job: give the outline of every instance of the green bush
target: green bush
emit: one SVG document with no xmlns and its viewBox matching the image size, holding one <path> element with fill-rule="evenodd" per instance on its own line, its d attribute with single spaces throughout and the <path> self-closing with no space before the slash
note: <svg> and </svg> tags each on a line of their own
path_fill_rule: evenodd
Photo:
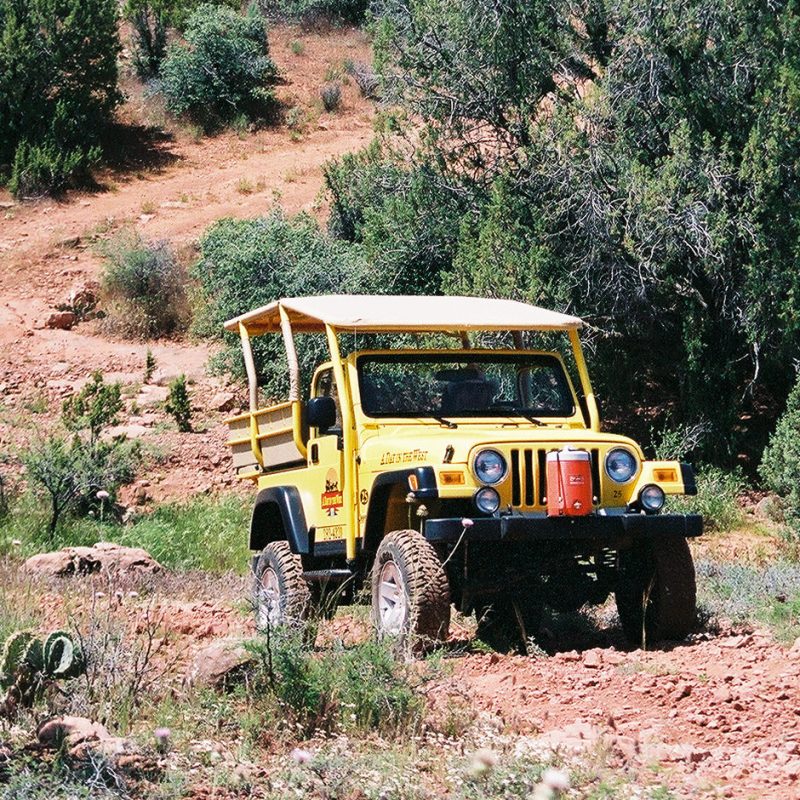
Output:
<svg viewBox="0 0 800 800">
<path fill-rule="evenodd" d="M 337 110 L 341 103 L 341 87 L 336 83 L 327 83 L 320 92 L 320 95 L 325 111 L 330 112 Z"/>
<path fill-rule="evenodd" d="M 779 420 L 763 454 L 759 472 L 769 489 L 786 499 L 790 515 L 800 519 L 800 376 L 796 382 L 788 398 L 786 408 Z"/>
<path fill-rule="evenodd" d="M 222 326 L 226 320 L 280 298 L 313 294 L 368 292 L 386 284 L 379 280 L 361 248 L 326 236 L 312 217 L 302 214 L 289 218 L 276 211 L 268 216 L 249 220 L 223 219 L 211 226 L 200 240 L 201 257 L 191 272 L 201 288 L 195 319 L 194 329 L 196 333 L 217 338 L 224 336 L 225 346 L 214 366 L 240 376 L 244 374 L 240 342 L 236 334 L 224 333 Z M 268 398 L 284 397 L 288 389 L 287 369 L 284 349 L 279 337 L 265 336 L 254 339 L 253 347 L 261 384 Z M 306 377 L 324 350 L 319 337 L 299 336 L 298 353 Z"/>
<path fill-rule="evenodd" d="M 42 494 L 49 500 L 50 512 L 47 534 L 49 543 L 53 544 L 60 519 L 68 512 L 83 516 L 98 513 L 102 519 L 106 506 L 113 508 L 118 488 L 133 480 L 140 459 L 139 444 L 126 442 L 123 438 L 102 438 L 103 430 L 117 423 L 122 404 L 119 384 L 109 385 L 104 383 L 101 373 L 95 372 L 90 382 L 76 394 L 65 400 L 62 411 L 62 424 L 73 434 L 69 438 L 58 431 L 36 440 L 20 455 L 26 470 L 26 478 L 34 491 Z"/>
<path fill-rule="evenodd" d="M 738 498 L 744 487 L 745 483 L 740 470 L 727 471 L 716 467 L 707 466 L 699 470 L 697 477 L 697 496 L 670 498 L 669 503 L 672 508 L 688 513 L 698 513 L 703 515 L 707 530 L 726 531 L 734 529 L 743 521 L 743 514 Z"/>
<path fill-rule="evenodd" d="M 115 0 L 29 0 L 0 0 L 0 139 L 0 174 L 10 178 L 9 187 L 13 193 L 22 198 L 60 192 L 75 181 L 83 179 L 98 160 L 100 136 L 121 98 L 117 88 L 117 57 L 120 47 L 117 29 L 117 5 Z"/>
<path fill-rule="evenodd" d="M 376 730 L 386 733 L 408 732 L 420 723 L 424 705 L 412 686 L 408 671 L 395 660 L 387 644 L 372 640 L 347 648 L 340 647 L 320 653 L 311 651 L 304 643 L 302 633 L 280 631 L 253 642 L 250 647 L 259 658 L 263 688 L 279 702 L 282 715 L 290 714 L 293 723 L 301 728 L 307 736 L 319 731 L 356 730 Z"/>
<path fill-rule="evenodd" d="M 135 233 L 127 232 L 115 238 L 105 247 L 106 265 L 102 278 L 102 284 L 106 299 L 106 316 L 104 325 L 109 332 L 131 339 L 146 339 L 181 333 L 188 326 L 189 307 L 185 289 L 185 271 L 165 242 L 146 243 Z"/>
<path fill-rule="evenodd" d="M 369 0 L 258 0 L 258 4 L 264 16 L 280 19 L 296 20 L 312 23 L 319 19 L 328 19 L 341 21 L 356 25 L 363 23 L 369 6 Z"/>
<path fill-rule="evenodd" d="M 254 8 L 244 17 L 231 9 L 204 4 L 191 14 L 186 24 L 185 41 L 170 46 L 161 68 L 162 88 L 169 111 L 202 126 L 207 131 L 213 131 L 244 117 L 252 121 L 263 120 L 273 110 L 274 98 L 271 86 L 276 76 L 276 69 L 268 54 L 268 43 L 263 21 Z"/>
<path fill-rule="evenodd" d="M 182 32 L 191 13 L 201 4 L 200 0 L 127 0 L 123 10 L 124 16 L 131 24 L 134 68 L 141 79 L 148 80 L 157 76 L 167 51 L 168 32 L 171 28 Z M 220 0 L 211 4 L 222 5 L 235 9 L 241 7 L 237 0 Z"/>
<path fill-rule="evenodd" d="M 172 416 L 181 432 L 189 432 L 192 430 L 191 421 L 191 416 L 192 410 L 185 375 L 181 375 L 170 382 L 168 396 L 164 406 L 165 411 Z"/>
</svg>

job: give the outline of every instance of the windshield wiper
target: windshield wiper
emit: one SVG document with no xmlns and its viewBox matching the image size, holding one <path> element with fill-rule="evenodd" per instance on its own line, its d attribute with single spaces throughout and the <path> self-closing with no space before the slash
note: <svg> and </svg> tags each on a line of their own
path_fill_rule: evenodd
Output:
<svg viewBox="0 0 800 800">
<path fill-rule="evenodd" d="M 442 425 L 449 429 L 457 429 L 458 425 L 451 421 L 439 416 L 433 416 L 434 419 Z"/>
<path fill-rule="evenodd" d="M 521 416 L 534 424 L 538 426 L 544 426 L 545 423 L 526 412 L 524 409 L 518 408 L 514 408 L 513 410 L 515 414 Z"/>
</svg>

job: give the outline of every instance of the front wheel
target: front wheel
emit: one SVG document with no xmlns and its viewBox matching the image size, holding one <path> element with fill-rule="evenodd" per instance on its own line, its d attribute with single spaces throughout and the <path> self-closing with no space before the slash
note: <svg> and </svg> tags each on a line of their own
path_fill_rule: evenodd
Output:
<svg viewBox="0 0 800 800">
<path fill-rule="evenodd" d="M 269 544 L 262 551 L 256 564 L 254 600 L 257 629 L 262 632 L 279 627 L 297 626 L 307 617 L 310 603 L 310 593 L 308 585 L 303 577 L 303 569 L 300 556 L 292 552 L 289 543 L 285 541 L 277 541 Z"/>
<path fill-rule="evenodd" d="M 401 530 L 386 534 L 378 549 L 372 571 L 372 622 L 379 637 L 392 639 L 402 646 L 407 646 L 414 650 L 421 650 L 446 639 L 449 631 L 450 615 L 449 585 L 444 569 L 433 547 L 419 532 L 412 530 Z"/>
<path fill-rule="evenodd" d="M 694 566 L 690 549 L 685 538 L 676 536 L 653 540 L 630 551 L 621 553 L 617 585 L 615 593 L 617 609 L 625 636 L 634 646 L 646 646 L 649 642 L 684 639 L 691 631 L 696 620 L 696 583 Z"/>
</svg>

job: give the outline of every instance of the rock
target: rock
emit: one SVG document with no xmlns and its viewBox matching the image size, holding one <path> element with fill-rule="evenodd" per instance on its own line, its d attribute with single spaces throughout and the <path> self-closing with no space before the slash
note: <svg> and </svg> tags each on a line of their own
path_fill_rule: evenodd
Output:
<svg viewBox="0 0 800 800">
<path fill-rule="evenodd" d="M 222 412 L 229 412 L 236 404 L 236 399 L 235 395 L 229 392 L 219 392 L 211 398 L 208 404 L 208 409 L 213 411 Z"/>
<path fill-rule="evenodd" d="M 247 651 L 239 639 L 230 638 L 217 640 L 201 650 L 196 654 L 190 666 L 185 679 L 185 685 L 193 687 L 226 688 L 239 679 L 247 666 L 253 659 L 252 654 Z"/>
<path fill-rule="evenodd" d="M 37 730 L 37 738 L 40 744 L 46 748 L 55 750 L 60 748 L 66 743 L 68 747 L 72 748 L 86 741 L 108 739 L 110 735 L 105 727 L 101 724 L 84 717 L 63 716 L 49 719 L 42 723 Z"/>
<path fill-rule="evenodd" d="M 675 702 L 687 697 L 692 693 L 692 685 L 684 681 L 677 684 L 677 685 L 671 696 L 672 701 Z"/>
<path fill-rule="evenodd" d="M 102 572 L 129 575 L 150 575 L 161 571 L 162 567 L 144 549 L 126 547 L 112 543 L 101 542 L 91 547 L 69 547 L 58 551 L 36 555 L 24 562 L 22 569 L 26 572 L 39 575 L 64 576 Z"/>
<path fill-rule="evenodd" d="M 137 405 L 141 408 L 150 408 L 162 404 L 168 398 L 168 389 L 164 386 L 158 386 L 147 384 L 142 386 L 139 393 L 135 399 Z"/>
<path fill-rule="evenodd" d="M 45 322 L 45 327 L 52 329 L 69 330 L 76 324 L 77 320 L 76 314 L 70 311 L 59 311 L 51 314 Z"/>
<path fill-rule="evenodd" d="M 559 655 L 560 660 L 567 662 L 576 662 L 580 660 L 580 654 L 574 650 L 563 652 Z"/>
<path fill-rule="evenodd" d="M 757 502 L 753 510 L 754 516 L 759 519 L 776 522 L 783 522 L 785 518 L 783 504 L 780 498 L 774 495 L 767 495 Z"/>
<path fill-rule="evenodd" d="M 129 439 L 136 439 L 140 438 L 148 433 L 148 428 L 140 424 L 126 424 L 124 425 L 118 425 L 107 429 L 102 436 L 107 439 L 112 439 L 122 437 Z"/>
<path fill-rule="evenodd" d="M 173 381 L 185 373 L 179 371 L 160 369 L 154 373 L 151 379 L 151 385 L 162 387 L 167 387 Z"/>
<path fill-rule="evenodd" d="M 800 637 L 795 639 L 795 640 L 791 648 L 789 649 L 788 654 L 789 658 L 796 659 L 800 659 Z"/>
<path fill-rule="evenodd" d="M 583 659 L 583 666 L 588 669 L 597 669 L 601 668 L 603 661 L 601 651 L 595 649 L 585 652 Z"/>
<path fill-rule="evenodd" d="M 99 303 L 100 295 L 100 284 L 95 281 L 88 281 L 85 283 L 71 290 L 67 303 L 69 309 L 75 313 L 78 318 L 83 319 L 91 316 L 96 310 Z"/>
</svg>

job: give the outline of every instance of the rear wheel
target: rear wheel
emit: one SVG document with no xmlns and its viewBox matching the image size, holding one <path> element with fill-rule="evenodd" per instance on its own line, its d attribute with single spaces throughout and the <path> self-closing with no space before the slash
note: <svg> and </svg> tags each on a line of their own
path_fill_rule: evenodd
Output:
<svg viewBox="0 0 800 800">
<path fill-rule="evenodd" d="M 261 553 L 256 564 L 254 600 L 257 627 L 259 631 L 300 624 L 307 616 L 310 603 L 310 593 L 308 585 L 303 578 L 303 569 L 300 556 L 292 552 L 289 543 L 285 541 L 278 541 L 268 544 Z"/>
<path fill-rule="evenodd" d="M 372 621 L 379 638 L 393 638 L 399 645 L 420 651 L 447 638 L 449 630 L 450 616 L 450 600 L 448 580 L 435 550 L 419 532 L 412 530 L 401 530 L 386 534 L 378 549 L 372 571 Z"/>
<path fill-rule="evenodd" d="M 655 539 L 628 552 L 621 553 L 617 586 L 615 594 L 617 609 L 625 636 L 633 645 L 644 646 L 654 641 L 683 639 L 691 632 L 696 620 L 696 584 L 694 567 L 690 549 L 685 538 L 676 536 Z"/>
</svg>

